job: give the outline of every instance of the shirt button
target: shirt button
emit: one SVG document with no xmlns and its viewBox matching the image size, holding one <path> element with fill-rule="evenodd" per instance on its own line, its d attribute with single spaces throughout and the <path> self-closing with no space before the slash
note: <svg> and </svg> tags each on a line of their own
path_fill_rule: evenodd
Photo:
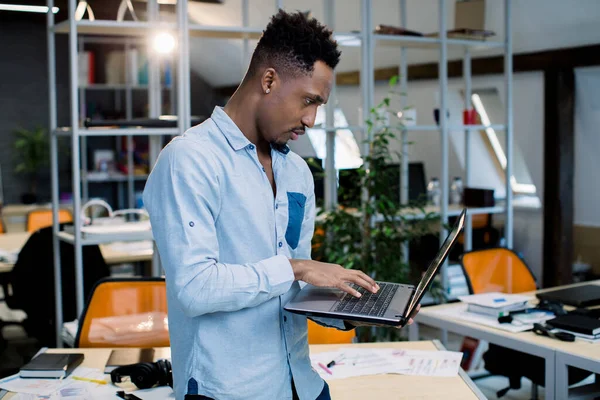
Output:
<svg viewBox="0 0 600 400">
<path fill-rule="evenodd" d="M 284 322 L 288 321 L 287 320 L 287 318 L 285 315 L 283 319 L 284 319 Z"/>
<path fill-rule="evenodd" d="M 253 150 L 254 149 L 254 145 L 251 144 L 247 147 L 251 150 Z"/>
<path fill-rule="evenodd" d="M 265 168 L 263 166 L 262 168 L 263 172 L 266 172 Z"/>
<path fill-rule="evenodd" d="M 276 204 L 275 207 L 275 209 L 278 209 L 278 204 Z"/>
<path fill-rule="evenodd" d="M 283 244 L 282 242 L 279 242 L 278 245 L 280 248 L 284 245 Z"/>
</svg>

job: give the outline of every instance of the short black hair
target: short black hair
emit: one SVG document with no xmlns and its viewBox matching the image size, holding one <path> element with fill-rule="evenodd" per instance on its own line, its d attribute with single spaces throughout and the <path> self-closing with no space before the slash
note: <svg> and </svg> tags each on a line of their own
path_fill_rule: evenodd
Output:
<svg viewBox="0 0 600 400">
<path fill-rule="evenodd" d="M 337 48 L 337 44 L 332 35 L 332 31 L 314 19 L 300 12 L 290 13 L 280 10 L 272 18 L 263 33 L 253 53 L 248 72 L 252 77 L 260 67 L 269 66 L 275 68 L 280 75 L 297 76 L 301 73 L 308 74 L 313 73 L 315 61 L 321 61 L 333 69 L 337 66 L 341 53 Z"/>
</svg>

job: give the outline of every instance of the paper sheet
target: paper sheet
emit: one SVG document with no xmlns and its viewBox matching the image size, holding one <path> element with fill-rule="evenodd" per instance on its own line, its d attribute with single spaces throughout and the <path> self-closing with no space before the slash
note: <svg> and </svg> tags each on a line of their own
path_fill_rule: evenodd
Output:
<svg viewBox="0 0 600 400">
<path fill-rule="evenodd" d="M 108 384 L 100 384 L 88 381 L 86 380 L 93 380 L 106 381 L 105 377 L 102 371 L 96 369 L 84 367 L 78 367 L 65 379 L 35 379 L 31 378 L 23 379 L 18 376 L 18 374 L 8 377 L 0 381 L 0 388 L 13 392 L 25 395 L 33 395 L 32 400 L 41 397 L 48 399 L 56 399 L 67 398 L 70 400 L 105 398 L 109 391 L 113 396 L 116 392 L 116 388 Z"/>
<path fill-rule="evenodd" d="M 323 379 L 328 380 L 342 379 L 357 376 L 393 373 L 397 374 L 431 376 L 456 376 L 459 370 L 462 353 L 445 351 L 425 351 L 390 349 L 356 348 L 343 348 L 337 351 L 311 355 L 311 362 L 313 367 Z M 336 361 L 334 365 L 326 367 L 332 360 Z"/>
<path fill-rule="evenodd" d="M 21 379 L 18 374 L 2 379 L 0 382 L 0 388 L 12 392 L 22 393 L 36 395 L 49 396 L 65 384 L 66 380 L 50 379 Z"/>
</svg>

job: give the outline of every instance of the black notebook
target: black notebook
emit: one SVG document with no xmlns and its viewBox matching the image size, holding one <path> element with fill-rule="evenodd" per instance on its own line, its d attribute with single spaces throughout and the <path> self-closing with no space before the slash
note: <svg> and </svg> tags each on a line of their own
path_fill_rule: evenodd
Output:
<svg viewBox="0 0 600 400">
<path fill-rule="evenodd" d="M 154 349 L 152 348 L 141 349 L 131 348 L 122 348 L 113 350 L 106 364 L 104 371 L 105 374 L 109 374 L 113 370 L 119 367 L 144 362 L 154 362 Z"/>
<path fill-rule="evenodd" d="M 42 353 L 34 358 L 20 369 L 19 376 L 22 378 L 66 378 L 77 366 L 81 364 L 84 359 L 84 355 L 79 353 L 62 354 L 52 353 Z"/>
<path fill-rule="evenodd" d="M 550 320 L 546 321 L 547 324 L 557 328 L 577 333 L 593 336 L 600 335 L 600 320 L 586 316 L 571 314 L 563 315 Z"/>
</svg>

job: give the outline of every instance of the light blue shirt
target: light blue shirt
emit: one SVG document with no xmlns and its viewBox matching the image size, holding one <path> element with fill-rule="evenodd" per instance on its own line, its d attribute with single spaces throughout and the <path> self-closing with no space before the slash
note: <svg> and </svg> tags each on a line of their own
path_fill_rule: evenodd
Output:
<svg viewBox="0 0 600 400">
<path fill-rule="evenodd" d="M 313 400 L 322 392 L 324 382 L 310 365 L 306 317 L 286 312 L 283 307 L 301 288 L 295 279 L 289 259 L 310 259 L 315 216 L 314 182 L 310 171 L 304 160 L 284 146 L 270 151 L 277 192 L 275 197 L 266 174 L 258 159 L 257 150 L 222 109 L 217 107 L 209 119 L 171 141 L 162 151 L 145 187 L 143 201 L 150 216 L 152 229 L 166 276 L 169 326 L 175 391 L 177 399 L 182 399 L 186 393 L 196 393 L 219 399 L 292 399 L 291 383 L 293 378 L 300 400 Z M 345 329 L 341 321 L 319 319 L 319 323 Z"/>
</svg>

